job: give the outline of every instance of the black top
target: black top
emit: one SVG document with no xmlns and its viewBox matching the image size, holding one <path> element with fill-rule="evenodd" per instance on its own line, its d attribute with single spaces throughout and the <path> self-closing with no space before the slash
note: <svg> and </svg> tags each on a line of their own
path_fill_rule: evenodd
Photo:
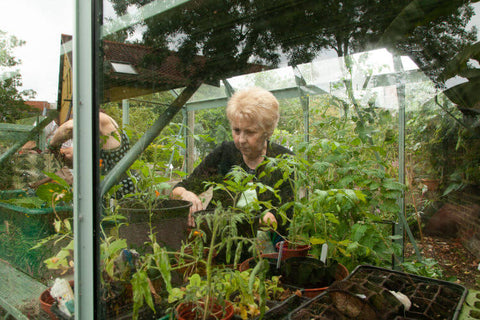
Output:
<svg viewBox="0 0 480 320">
<path fill-rule="evenodd" d="M 259 166 L 255 170 L 248 167 L 243 160 L 242 154 L 235 146 L 233 141 L 227 141 L 218 146 L 209 154 L 205 158 L 194 170 L 187 178 L 175 185 L 175 187 L 183 187 L 192 192 L 199 194 L 205 191 L 205 186 L 204 182 L 222 182 L 226 174 L 230 172 L 234 166 L 240 166 L 247 172 L 256 176 L 258 182 L 273 188 L 278 180 L 282 177 L 282 173 L 278 170 L 259 178 L 260 173 L 264 171 L 264 165 Z M 277 144 L 268 142 L 266 157 L 273 158 L 283 154 L 293 154 L 290 150 Z M 220 201 L 224 207 L 233 205 L 233 201 L 226 193 L 219 191 L 215 191 L 207 209 L 213 209 L 213 201 Z M 289 183 L 285 180 L 277 189 L 283 202 L 293 201 L 293 192 Z M 270 201 L 275 208 L 281 205 L 280 201 L 269 190 L 258 195 L 258 200 L 263 201 Z M 276 216 L 278 224 L 278 230 L 281 234 L 285 234 L 285 226 L 280 225 L 282 220 Z"/>
<path fill-rule="evenodd" d="M 110 170 L 114 168 L 117 163 L 123 158 L 130 148 L 130 143 L 129 139 L 127 135 L 124 131 L 120 130 L 120 140 L 121 144 L 117 148 L 111 149 L 106 149 L 100 148 L 101 170 L 102 175 L 106 175 Z M 115 197 L 118 199 L 122 198 L 126 194 L 135 192 L 135 187 L 133 182 L 131 178 L 125 173 L 119 177 L 118 185 L 119 184 L 123 185 L 116 191 Z M 138 174 L 136 174 L 132 169 L 131 173 L 139 178 Z"/>
</svg>

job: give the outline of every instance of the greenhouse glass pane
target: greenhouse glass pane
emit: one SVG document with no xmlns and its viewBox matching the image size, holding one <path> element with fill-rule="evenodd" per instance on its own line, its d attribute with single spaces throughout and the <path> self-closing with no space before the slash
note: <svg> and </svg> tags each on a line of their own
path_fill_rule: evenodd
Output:
<svg viewBox="0 0 480 320">
<path fill-rule="evenodd" d="M 167 199 L 173 186 L 186 177 L 222 142 L 233 140 L 230 125 L 224 110 L 232 93 L 255 85 L 271 91 L 280 102 L 280 119 L 269 141 L 284 146 L 309 164 L 299 176 L 305 181 L 298 192 L 312 200 L 295 207 L 311 206 L 315 223 L 305 233 L 313 246 L 311 254 L 319 256 L 322 242 L 329 242 L 329 255 L 352 271 L 361 263 L 391 268 L 392 264 L 404 271 L 456 282 L 471 289 L 480 289 L 476 278 L 480 256 L 478 214 L 479 149 L 478 30 L 479 3 L 468 1 L 433 2 L 419 1 L 268 1 L 104 0 L 95 15 L 100 37 L 97 53 L 95 100 L 106 117 L 99 118 L 100 173 L 99 192 L 102 226 L 99 230 L 101 288 L 98 315 L 113 319 L 138 313 L 143 317 L 160 318 L 172 313 L 165 282 L 166 261 L 177 263 L 176 253 L 188 238 L 187 205 L 179 208 L 180 212 L 162 209 L 149 216 L 154 200 Z M 48 312 L 60 312 L 58 306 L 48 307 L 39 303 L 44 291 L 58 280 L 73 280 L 72 210 L 71 161 L 49 148 L 56 118 L 61 125 L 73 115 L 73 76 L 74 2 L 18 0 L 0 8 L 0 261 L 4 296 L 0 296 L 0 313 L 19 318 L 49 318 Z M 212 189 L 205 189 L 202 181 L 196 193 L 210 210 L 214 205 Z M 402 238 L 406 245 L 398 247 L 391 243 L 392 226 L 405 228 L 394 239 Z M 172 270 L 170 284 L 175 288 L 185 284 L 184 275 Z M 323 194 L 336 194 L 327 202 L 317 202 Z M 450 258 L 439 250 L 445 247 L 450 254 L 461 253 Z M 419 252 L 425 260 L 423 264 L 415 264 Z M 43 243 L 49 235 L 61 241 Z M 62 143 L 65 154 L 73 141 Z M 98 167 L 93 161 L 82 166 Z M 144 218 L 134 215 L 139 209 Z"/>
<path fill-rule="evenodd" d="M 159 197 L 166 198 L 177 183 L 188 176 L 216 148 L 233 137 L 225 108 L 233 92 L 254 86 L 269 90 L 280 102 L 280 119 L 269 141 L 286 147 L 306 162 L 307 169 L 296 176 L 303 181 L 298 194 L 308 196 L 310 201 L 294 208 L 312 208 L 313 227 L 303 234 L 314 244 L 311 254 L 318 256 L 323 242 L 329 243 L 330 254 L 350 270 L 361 264 L 369 264 L 448 279 L 456 275 L 467 286 L 475 288 L 475 279 L 463 272 L 473 272 L 479 258 L 477 228 L 464 221 L 473 221 L 478 210 L 478 117 L 480 96 L 477 89 L 478 57 L 478 3 L 472 2 L 351 1 L 184 1 L 104 0 L 103 5 L 101 82 L 98 87 L 101 97 L 101 106 L 129 136 L 132 149 L 121 161 L 121 170 L 114 169 L 106 175 L 101 188 L 111 199 L 115 178 L 129 169 L 131 174 L 139 174 L 134 195 L 142 194 L 148 202 Z M 161 284 L 151 292 L 156 299 L 139 311 L 147 315 L 155 310 L 157 317 L 171 314 L 174 304 L 165 304 L 168 285 L 179 286 L 185 283 L 182 277 L 165 282 L 158 271 L 166 256 L 151 263 L 150 254 L 171 254 L 179 250 L 181 241 L 186 239 L 187 219 L 180 214 L 174 228 L 157 213 L 153 237 L 148 238 L 150 223 L 121 225 L 119 234 L 108 232 L 122 241 L 121 265 L 127 265 L 125 255 L 133 255 L 137 265 L 126 273 L 116 274 L 110 269 L 104 289 L 110 294 L 119 280 L 134 284 L 134 289 L 145 288 L 149 278 Z M 462 272 L 455 272 L 439 255 L 430 255 L 425 243 L 438 243 L 452 234 L 459 239 L 473 264 L 462 264 Z M 194 192 L 208 210 L 217 206 L 215 192 L 200 181 Z M 110 215 L 120 208 L 128 221 L 132 219 L 121 199 L 105 201 L 104 214 Z M 138 74 L 119 73 L 109 67 L 116 61 L 131 65 Z M 120 305 L 128 312 L 134 303 L 126 298 Z M 341 194 L 359 197 L 356 202 L 343 201 Z M 108 259 L 103 262 L 101 273 L 112 261 Z M 437 187 L 427 183 L 431 178 L 440 183 Z M 427 259 L 419 266 L 414 261 L 420 257 Z M 319 195 L 332 195 L 329 202 Z M 454 213 L 445 219 L 446 211 Z"/>
<path fill-rule="evenodd" d="M 67 119 L 71 102 L 71 89 L 67 92 L 61 90 L 62 81 L 72 81 L 64 70 L 71 70 L 71 45 L 64 41 L 64 35 L 73 33 L 73 1 L 19 1 L 0 5 L 0 199 L 0 287 L 0 313 L 4 318 L 21 319 L 47 319 L 53 314 L 51 309 L 54 299 L 46 289 L 56 284 L 67 289 L 69 300 L 73 301 L 70 283 L 74 278 L 73 251 L 67 249 L 73 249 L 72 211 L 71 163 L 57 153 L 52 153 L 47 144 L 57 126 Z M 61 110 L 61 99 L 68 98 L 70 103 Z M 62 147 L 71 148 L 71 140 Z"/>
<path fill-rule="evenodd" d="M 169 266 L 177 264 L 182 242 L 189 240 L 188 202 L 175 208 L 152 208 L 160 198 L 166 203 L 174 186 L 185 178 L 223 142 L 233 146 L 228 155 L 242 152 L 230 143 L 234 136 L 224 110 L 233 92 L 257 85 L 271 92 L 280 102 L 280 119 L 268 141 L 286 147 L 298 157 L 302 170 L 295 171 L 297 202 L 290 207 L 304 213 L 302 236 L 312 244 L 311 255 L 319 258 L 323 243 L 329 243 L 328 261 L 338 261 L 351 272 L 359 265 L 375 265 L 451 281 L 477 291 L 480 255 L 479 222 L 479 129 L 480 93 L 478 86 L 480 61 L 478 36 L 480 4 L 472 1 L 344 1 L 286 0 L 269 1 L 101 0 L 93 13 L 99 37 L 78 45 L 83 49 L 96 42 L 92 78 L 96 80 L 91 99 L 101 111 L 95 140 L 101 160 L 74 164 L 100 174 L 98 189 L 101 225 L 98 229 L 99 277 L 99 318 L 116 319 L 123 317 L 160 318 L 172 314 L 175 289 L 186 284 L 187 276 L 173 268 L 168 279 Z M 72 142 L 50 140 L 55 127 L 69 121 L 73 114 L 86 109 L 73 105 L 73 53 L 75 1 L 47 1 L 19 0 L 0 6 L 0 255 L 1 277 L 0 314 L 19 319 L 44 318 L 64 307 L 39 305 L 43 292 L 58 280 L 74 280 L 72 226 L 82 222 L 73 220 L 71 181 L 73 177 L 68 152 Z M 192 190 L 207 210 L 218 206 L 217 190 L 208 189 L 204 178 Z M 254 213 L 268 209 L 279 214 L 283 200 L 271 195 Z M 295 231 L 278 216 L 278 234 L 288 240 Z M 420 254 L 424 263 L 416 262 Z"/>
</svg>

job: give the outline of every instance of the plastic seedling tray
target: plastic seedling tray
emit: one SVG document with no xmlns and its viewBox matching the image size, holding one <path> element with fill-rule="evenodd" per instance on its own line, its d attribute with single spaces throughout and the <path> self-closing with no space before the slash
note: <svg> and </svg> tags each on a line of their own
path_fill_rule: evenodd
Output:
<svg viewBox="0 0 480 320">
<path fill-rule="evenodd" d="M 404 310 L 393 319 L 405 319 L 437 319 L 454 320 L 458 318 L 468 292 L 464 286 L 454 283 L 392 270 L 373 266 L 361 265 L 356 268 L 344 281 L 348 281 L 353 283 L 374 285 L 385 289 L 402 293 L 408 297 L 412 303 L 410 310 Z M 326 292 L 305 303 L 293 311 L 289 315 L 289 319 L 293 320 L 310 319 L 314 317 L 320 318 L 324 316 L 326 320 L 332 317 L 336 319 L 349 319 L 344 314 L 334 307 L 332 297 L 329 293 L 330 287 Z M 353 293 L 358 295 L 358 292 Z"/>
</svg>

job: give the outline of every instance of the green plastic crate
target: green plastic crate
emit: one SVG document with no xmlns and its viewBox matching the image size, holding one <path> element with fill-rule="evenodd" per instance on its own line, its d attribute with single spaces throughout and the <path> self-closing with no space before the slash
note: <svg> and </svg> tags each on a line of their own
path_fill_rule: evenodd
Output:
<svg viewBox="0 0 480 320">
<path fill-rule="evenodd" d="M 41 208 L 35 209 L 23 207 L 9 203 L 0 202 L 0 258 L 8 263 L 39 281 L 43 281 L 51 276 L 51 272 L 45 267 L 44 260 L 54 255 L 64 243 L 51 244 L 34 249 L 33 248 L 39 241 L 55 232 L 53 224 L 55 214 L 52 208 Z M 4 191 L 0 191 L 0 199 L 12 199 L 33 196 L 22 190 L 8 190 Z M 71 217 L 73 213 L 72 207 L 56 207 L 56 213 L 61 218 Z"/>
<path fill-rule="evenodd" d="M 3 224 L 7 223 L 21 229 L 23 234 L 27 237 L 40 238 L 50 235 L 54 232 L 53 224 L 55 213 L 61 218 L 71 217 L 73 211 L 71 206 L 60 206 L 55 208 L 55 211 L 52 207 L 42 208 L 27 208 L 12 204 L 3 202 L 0 202 L 0 220 Z M 5 191 L 0 191 L 0 200 L 14 199 L 31 196 L 23 190 L 7 190 Z"/>
</svg>

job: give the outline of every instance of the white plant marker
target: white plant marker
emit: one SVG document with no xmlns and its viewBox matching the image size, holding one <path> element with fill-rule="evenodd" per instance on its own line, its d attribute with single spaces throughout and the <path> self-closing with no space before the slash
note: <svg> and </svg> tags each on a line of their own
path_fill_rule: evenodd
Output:
<svg viewBox="0 0 480 320">
<path fill-rule="evenodd" d="M 320 256 L 320 260 L 325 264 L 326 262 L 328 250 L 328 244 L 326 243 L 325 242 L 322 246 L 321 254 Z"/>
</svg>

